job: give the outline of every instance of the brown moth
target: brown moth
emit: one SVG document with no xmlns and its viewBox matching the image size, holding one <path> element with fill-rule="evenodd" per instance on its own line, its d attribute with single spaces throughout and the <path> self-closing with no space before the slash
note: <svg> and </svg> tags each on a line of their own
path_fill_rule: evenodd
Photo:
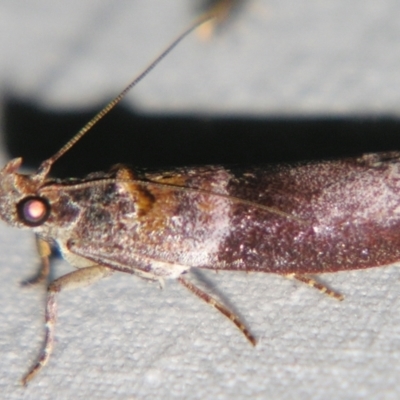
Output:
<svg viewBox="0 0 400 400">
<path fill-rule="evenodd" d="M 0 172 L 0 216 L 7 223 L 18 228 L 31 229 L 37 236 L 42 265 L 41 273 L 31 283 L 46 279 L 50 269 L 49 256 L 53 245 L 57 246 L 66 260 L 78 269 L 51 282 L 47 289 L 45 342 L 37 363 L 22 380 L 26 385 L 47 362 L 53 346 L 57 293 L 67 288 L 90 284 L 117 271 L 125 272 L 153 280 L 176 279 L 193 293 L 228 317 L 255 346 L 255 339 L 238 318 L 222 304 L 183 277 L 190 268 L 211 269 L 217 271 L 251 271 L 277 274 L 304 282 L 337 299 L 342 299 L 341 295 L 316 282 L 310 275 L 323 273 L 383 266 L 400 260 L 400 152 L 364 155 L 360 157 L 329 161 L 273 165 L 243 169 L 212 166 L 173 169 L 149 173 L 119 165 L 106 172 L 93 173 L 81 179 L 62 180 L 49 177 L 51 166 L 66 152 L 175 46 L 185 36 L 200 24 L 196 24 L 182 35 L 138 77 L 53 156 L 43 162 L 35 174 L 27 175 L 18 173 L 23 159 L 12 159 Z"/>
</svg>

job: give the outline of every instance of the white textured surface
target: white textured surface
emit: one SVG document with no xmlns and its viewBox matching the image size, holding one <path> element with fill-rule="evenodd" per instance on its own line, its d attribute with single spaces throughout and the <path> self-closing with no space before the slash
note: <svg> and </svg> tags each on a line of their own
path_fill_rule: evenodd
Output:
<svg viewBox="0 0 400 400">
<path fill-rule="evenodd" d="M 90 288 L 60 294 L 56 349 L 48 366 L 26 390 L 17 383 L 35 358 L 42 340 L 43 292 L 37 289 L 21 290 L 17 283 L 34 271 L 36 262 L 33 241 L 29 234 L 6 228 L 3 223 L 0 227 L 0 355 L 0 391 L 2 399 L 54 399 L 89 398 L 94 399 L 241 398 L 308 399 L 399 399 L 400 343 L 399 270 L 393 267 L 321 277 L 346 296 L 345 302 L 339 303 L 299 284 L 278 277 L 265 275 L 221 274 L 210 278 L 241 314 L 260 341 L 254 350 L 231 323 L 172 281 L 162 291 L 155 285 L 121 273 Z M 149 110 L 198 110 L 218 112 L 311 114 L 398 113 L 400 101 L 400 25 L 399 21 L 400 5 L 397 1 L 250 1 L 226 31 L 208 44 L 202 44 L 194 37 L 188 38 L 132 95 L 136 103 Z M 0 87 L 27 96 L 37 95 L 40 102 L 58 107 L 77 107 L 106 98 L 116 91 L 190 21 L 188 1 L 105 2 L 85 1 L 54 2 L 34 0 L 27 2 L 3 0 L 0 5 Z M 60 263 L 60 273 L 66 267 Z"/>
</svg>

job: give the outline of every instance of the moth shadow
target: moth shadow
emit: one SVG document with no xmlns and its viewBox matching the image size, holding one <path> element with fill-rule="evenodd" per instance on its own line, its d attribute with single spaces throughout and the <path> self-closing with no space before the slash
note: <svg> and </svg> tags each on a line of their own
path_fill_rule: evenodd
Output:
<svg viewBox="0 0 400 400">
<path fill-rule="evenodd" d="M 60 177 L 78 177 L 94 171 L 106 170 L 115 163 L 125 163 L 133 166 L 155 168 L 171 166 L 218 164 L 249 165 L 315 159 L 334 158 L 372 152 L 400 149 L 400 119 L 390 116 L 323 116 L 307 117 L 230 115 L 232 116 L 177 114 L 173 115 L 144 113 L 122 107 L 118 107 L 97 124 L 79 143 L 54 165 L 53 175 Z M 4 111 L 3 142 L 10 157 L 23 157 L 25 166 L 37 168 L 40 162 L 53 154 L 99 110 L 100 106 L 85 111 L 53 110 L 42 107 L 31 100 L 18 98 L 9 95 L 4 97 Z"/>
</svg>

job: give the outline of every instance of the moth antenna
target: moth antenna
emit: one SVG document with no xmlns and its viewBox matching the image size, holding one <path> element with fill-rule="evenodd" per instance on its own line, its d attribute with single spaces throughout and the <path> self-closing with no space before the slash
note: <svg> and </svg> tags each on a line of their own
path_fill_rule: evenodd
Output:
<svg viewBox="0 0 400 400">
<path fill-rule="evenodd" d="M 70 149 L 100 120 L 114 108 L 125 96 L 131 89 L 143 79 L 189 34 L 198 27 L 204 23 L 214 18 L 214 14 L 208 13 L 201 17 L 181 34 L 159 55 L 136 77 L 112 100 L 87 123 L 59 150 L 51 157 L 42 162 L 36 174 L 37 179 L 42 180 L 46 177 L 50 170 L 52 165 Z"/>
</svg>

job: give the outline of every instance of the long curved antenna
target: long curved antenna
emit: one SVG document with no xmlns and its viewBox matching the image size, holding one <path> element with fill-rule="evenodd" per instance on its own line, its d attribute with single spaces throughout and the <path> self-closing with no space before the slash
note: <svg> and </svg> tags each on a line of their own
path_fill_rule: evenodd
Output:
<svg viewBox="0 0 400 400">
<path fill-rule="evenodd" d="M 85 125 L 60 149 L 54 155 L 42 162 L 35 176 L 38 179 L 44 179 L 50 171 L 52 165 L 79 141 L 93 126 L 116 106 L 134 86 L 147 76 L 185 37 L 202 24 L 207 21 L 211 20 L 214 16 L 210 14 L 206 14 L 200 18 L 182 33 L 158 56 L 135 78 L 112 100 L 100 111 Z"/>
</svg>

